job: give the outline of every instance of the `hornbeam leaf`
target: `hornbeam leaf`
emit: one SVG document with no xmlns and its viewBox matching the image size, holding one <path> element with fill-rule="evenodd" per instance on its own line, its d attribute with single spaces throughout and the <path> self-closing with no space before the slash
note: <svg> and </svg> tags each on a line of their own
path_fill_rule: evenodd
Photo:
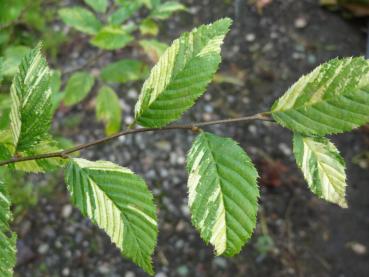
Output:
<svg viewBox="0 0 369 277">
<path fill-rule="evenodd" d="M 10 116 L 11 122 L 11 127 L 13 138 L 13 143 L 17 151 L 21 151 L 26 150 L 44 139 L 49 137 L 48 131 L 50 127 L 51 118 L 52 116 L 51 91 L 49 87 L 50 73 L 47 63 L 41 52 L 41 46 L 40 44 L 24 57 L 19 67 L 19 70 L 15 76 L 11 89 L 12 107 Z"/>
<path fill-rule="evenodd" d="M 149 77 L 144 83 L 139 100 L 135 108 L 135 118 L 138 123 L 147 127 L 161 127 L 179 118 L 181 114 L 191 107 L 196 99 L 203 94 L 208 84 L 212 79 L 216 71 L 221 60 L 220 53 L 220 47 L 223 41 L 225 35 L 228 31 L 231 23 L 230 19 L 226 18 L 217 21 L 209 25 L 204 25 L 196 29 L 189 33 L 185 33 L 170 46 L 164 53 L 157 64 L 152 70 Z"/>
<path fill-rule="evenodd" d="M 347 203 L 345 197 L 346 184 L 345 163 L 338 150 L 327 138 L 313 137 L 309 137 L 298 134 L 294 134 L 293 145 L 294 154 L 298 165 L 301 169 L 311 191 L 319 197 L 333 203 L 335 203 L 342 207 L 347 207 Z"/>
<path fill-rule="evenodd" d="M 136 175 L 128 169 L 106 161 L 101 161 L 93 162 L 82 159 L 71 159 L 67 166 L 66 177 L 66 182 L 74 203 L 81 211 L 83 215 L 87 216 L 96 224 L 101 228 L 104 229 L 111 239 L 122 252 L 122 254 L 130 259 L 145 270 L 148 274 L 153 274 L 151 256 L 155 248 L 157 236 L 157 224 L 156 209 L 153 201 L 153 197 L 146 185 L 143 179 Z"/>
<path fill-rule="evenodd" d="M 256 225 L 259 192 L 257 184 L 257 180 L 258 174 L 248 155 L 240 148 L 236 142 L 228 138 L 224 138 L 208 133 L 202 133 L 196 139 L 188 155 L 187 168 L 189 172 L 188 186 L 189 192 L 189 204 L 193 224 L 199 231 L 201 236 L 205 241 L 215 246 L 216 253 L 219 255 L 223 254 L 230 256 L 237 254 L 245 244 L 249 240 Z"/>
<path fill-rule="evenodd" d="M 351 130 L 369 122 L 369 62 L 363 58 L 355 58 L 335 59 L 321 65 L 314 70 L 309 74 L 299 79 L 280 99 L 276 101 L 272 108 L 272 114 L 275 120 L 284 126 L 289 128 L 295 132 L 301 133 L 307 135 L 316 135 L 323 136 L 329 134 L 339 133 Z"/>
<path fill-rule="evenodd" d="M 13 276 L 13 269 L 15 265 L 16 261 L 16 234 L 11 231 L 9 223 L 12 219 L 12 215 L 10 209 L 10 201 L 6 192 L 5 186 L 0 180 L 0 276 L 5 277 L 9 277 Z"/>
</svg>

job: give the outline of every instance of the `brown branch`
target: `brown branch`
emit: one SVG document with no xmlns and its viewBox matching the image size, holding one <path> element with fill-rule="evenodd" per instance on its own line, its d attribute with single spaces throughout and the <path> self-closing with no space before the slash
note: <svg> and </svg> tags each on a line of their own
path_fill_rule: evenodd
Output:
<svg viewBox="0 0 369 277">
<path fill-rule="evenodd" d="M 269 121 L 273 120 L 269 117 L 269 113 L 259 113 L 254 115 L 244 117 L 229 119 L 218 120 L 186 124 L 184 125 L 170 125 L 165 127 L 159 128 L 141 128 L 131 129 L 125 130 L 120 132 L 88 143 L 78 145 L 74 147 L 64 150 L 56 152 L 50 153 L 41 154 L 32 156 L 24 157 L 14 157 L 8 160 L 2 161 L 0 162 L 0 166 L 26 161 L 53 158 L 68 158 L 70 154 L 85 149 L 89 148 L 96 145 L 104 143 L 119 137 L 134 134 L 148 132 L 152 132 L 172 130 L 190 130 L 195 132 L 199 131 L 200 128 L 213 125 L 234 123 L 241 122 L 251 121 L 256 120 Z"/>
</svg>

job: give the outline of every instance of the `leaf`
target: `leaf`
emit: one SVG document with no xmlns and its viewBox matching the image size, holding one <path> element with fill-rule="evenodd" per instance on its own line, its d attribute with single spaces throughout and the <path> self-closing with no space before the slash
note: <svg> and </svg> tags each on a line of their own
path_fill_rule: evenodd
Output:
<svg viewBox="0 0 369 277">
<path fill-rule="evenodd" d="M 106 10 L 108 5 L 108 1 L 106 0 L 85 0 L 83 1 L 97 12 L 104 13 L 105 13 Z"/>
<path fill-rule="evenodd" d="M 66 172 L 66 182 L 74 204 L 80 209 L 83 215 L 87 216 L 96 224 L 101 228 L 104 229 L 111 239 L 122 252 L 123 255 L 129 258 L 147 272 L 152 275 L 153 271 L 151 259 L 156 243 L 157 237 L 157 224 L 156 209 L 153 201 L 153 197 L 146 185 L 143 179 L 136 175 L 128 169 L 119 166 L 107 161 L 101 161 L 93 162 L 82 159 L 72 159 L 69 163 Z"/>
<path fill-rule="evenodd" d="M 67 106 L 71 106 L 76 104 L 80 102 L 85 99 L 92 88 L 94 84 L 95 81 L 93 76 L 86 72 L 77 72 L 72 75 L 68 81 L 65 89 L 64 104 Z"/>
<path fill-rule="evenodd" d="M 109 23 L 116 25 L 120 25 L 128 19 L 140 9 L 142 5 L 141 1 L 126 1 L 128 2 L 124 2 L 120 8 L 110 15 L 108 19 Z"/>
<path fill-rule="evenodd" d="M 125 83 L 131 81 L 135 81 L 140 80 L 146 77 L 148 70 L 146 65 L 140 61 L 128 59 L 124 59 L 117 62 L 108 65 L 102 69 L 101 74 L 102 79 L 107 82 L 118 83 Z"/>
<path fill-rule="evenodd" d="M 153 62 L 157 62 L 162 55 L 169 46 L 167 44 L 160 42 L 156 40 L 140 40 L 139 43 L 149 57 Z"/>
<path fill-rule="evenodd" d="M 65 166 L 66 162 L 66 159 L 58 158 L 51 158 L 47 159 L 33 160 L 23 162 L 19 162 L 15 164 L 15 169 L 26 172 L 33 173 L 37 173 L 50 172 Z M 56 141 L 50 140 L 44 140 L 39 143 L 31 148 L 21 152 L 17 153 L 19 157 L 25 157 L 37 155 L 41 154 L 57 152 L 62 150 L 62 146 L 61 148 Z"/>
<path fill-rule="evenodd" d="M 24 57 L 19 67 L 19 72 L 15 75 L 11 89 L 12 106 L 10 115 L 11 123 L 11 127 L 13 138 L 13 143 L 16 151 L 22 151 L 31 148 L 32 146 L 49 137 L 48 133 L 50 126 L 52 114 L 51 110 L 52 106 L 50 101 L 51 91 L 49 87 L 50 73 L 47 63 L 41 52 L 41 46 L 40 44 Z"/>
<path fill-rule="evenodd" d="M 51 98 L 52 106 L 52 113 L 54 114 L 57 109 L 58 109 L 60 104 L 63 101 L 64 95 L 65 94 L 60 92 L 61 84 L 61 72 L 58 70 L 53 70 L 51 71 L 50 80 L 50 88 L 52 92 Z"/>
<path fill-rule="evenodd" d="M 367 60 L 361 58 L 355 58 L 335 59 L 323 64 L 307 75 L 299 79 L 280 99 L 276 101 L 272 108 L 272 114 L 275 120 L 282 125 L 296 132 L 308 135 L 316 135 L 323 136 L 329 134 L 339 133 L 351 130 L 369 122 L 369 65 Z"/>
<path fill-rule="evenodd" d="M 201 236 L 205 241 L 214 245 L 217 255 L 224 254 L 228 256 L 232 256 L 240 252 L 241 249 L 250 238 L 256 225 L 259 192 L 257 184 L 257 180 L 258 174 L 250 159 L 244 151 L 240 148 L 236 142 L 228 138 L 219 137 L 209 133 L 202 133 L 196 139 L 192 146 L 187 158 L 187 169 L 189 173 L 188 185 L 189 193 L 189 204 L 193 224 L 199 231 Z"/>
<path fill-rule="evenodd" d="M 11 204 L 7 193 L 5 189 L 5 185 L 0 181 L 0 276 L 5 277 L 9 277 L 13 276 L 13 269 L 16 263 L 16 234 L 10 230 L 10 222 L 13 218 L 10 208 Z"/>
<path fill-rule="evenodd" d="M 148 35 L 157 36 L 159 31 L 159 27 L 155 21 L 149 18 L 147 18 L 143 20 L 140 25 L 140 31 L 142 35 Z"/>
<path fill-rule="evenodd" d="M 1 75 L 5 76 L 6 77 L 11 77 L 15 75 L 18 70 L 18 67 L 21 62 L 22 58 L 27 54 L 29 53 L 30 49 L 29 47 L 23 46 L 14 46 L 7 48 L 4 52 L 4 57 L 3 64 L 1 70 Z"/>
<path fill-rule="evenodd" d="M 58 11 L 59 15 L 64 22 L 66 24 L 76 29 L 81 32 L 88 34 L 93 35 L 97 34 L 101 27 L 101 22 L 97 19 L 93 13 L 86 9 L 81 7 L 73 7 L 71 8 L 63 8 Z"/>
<path fill-rule="evenodd" d="M 327 138 L 313 137 L 309 137 L 297 134 L 294 134 L 293 145 L 294 154 L 298 165 L 301 169 L 308 184 L 311 191 L 316 195 L 321 198 L 345 208 L 347 207 L 347 203 L 345 197 L 346 184 L 345 163 L 338 150 Z"/>
<path fill-rule="evenodd" d="M 103 121 L 106 125 L 105 130 L 105 134 L 110 135 L 119 131 L 121 126 L 121 115 L 122 111 L 119 103 L 119 99 L 115 92 L 108 86 L 104 86 L 99 90 L 98 95 L 96 101 L 96 116 L 98 120 Z"/>
<path fill-rule="evenodd" d="M 0 25 L 5 25 L 15 20 L 21 15 L 25 5 L 24 4 L 23 0 L 14 0 L 10 1 L 2 0 L 0 2 L 0 6 L 5 8 L 0 9 Z"/>
<path fill-rule="evenodd" d="M 0 92 L 0 130 L 8 128 L 10 120 L 9 118 L 10 114 L 11 106 L 11 98 L 9 94 L 1 94 Z"/>
<path fill-rule="evenodd" d="M 151 17 L 162 20 L 169 18 L 174 12 L 182 11 L 186 10 L 186 7 L 182 4 L 175 1 L 168 1 L 156 6 L 156 7 L 151 14 Z"/>
<path fill-rule="evenodd" d="M 111 50 L 122 48 L 124 47 L 133 40 L 133 37 L 128 33 L 121 27 L 111 26 L 105 26 L 100 30 L 94 38 L 90 41 L 92 45 L 96 46 L 102 49 Z"/>
<path fill-rule="evenodd" d="M 202 95 L 217 69 L 221 60 L 220 53 L 220 47 L 223 41 L 225 35 L 228 31 L 231 23 L 231 19 L 221 19 L 210 25 L 204 25 L 196 29 L 189 33 L 185 33 L 170 46 L 161 57 L 156 66 L 152 69 L 149 77 L 144 83 L 139 100 L 135 108 L 135 118 L 137 122 L 143 126 L 150 127 L 161 127 L 171 122 L 176 120 L 188 109 L 193 105 L 196 99 Z"/>
</svg>

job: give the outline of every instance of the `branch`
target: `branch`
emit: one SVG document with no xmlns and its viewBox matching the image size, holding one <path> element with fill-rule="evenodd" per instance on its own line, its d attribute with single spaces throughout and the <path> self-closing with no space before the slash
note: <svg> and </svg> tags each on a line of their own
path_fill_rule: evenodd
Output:
<svg viewBox="0 0 369 277">
<path fill-rule="evenodd" d="M 88 143 L 78 145 L 74 147 L 60 151 L 56 152 L 48 153 L 25 157 L 14 157 L 8 160 L 2 161 L 0 162 L 0 166 L 26 161 L 53 158 L 69 158 L 69 154 L 101 144 L 117 138 L 123 136 L 140 133 L 149 132 L 154 132 L 172 130 L 190 130 L 194 132 L 199 132 L 200 128 L 209 126 L 214 125 L 234 123 L 240 122 L 244 122 L 256 120 L 267 121 L 274 121 L 269 117 L 269 113 L 260 113 L 253 115 L 244 117 L 229 119 L 218 120 L 193 123 L 182 125 L 170 125 L 165 127 L 159 128 L 141 128 L 131 129 L 125 130 L 120 132 Z"/>
</svg>

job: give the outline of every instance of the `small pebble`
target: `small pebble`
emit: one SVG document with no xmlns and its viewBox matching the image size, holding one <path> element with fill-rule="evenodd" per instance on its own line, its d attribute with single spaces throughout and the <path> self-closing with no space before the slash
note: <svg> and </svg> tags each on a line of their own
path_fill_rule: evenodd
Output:
<svg viewBox="0 0 369 277">
<path fill-rule="evenodd" d="M 255 34 L 251 33 L 250 33 L 246 35 L 246 41 L 251 42 L 253 42 L 256 38 Z"/>
<path fill-rule="evenodd" d="M 66 205 L 64 205 L 62 209 L 62 217 L 65 218 L 69 218 L 71 214 L 73 209 L 72 206 L 73 205 L 68 204 Z"/>
<path fill-rule="evenodd" d="M 49 249 L 49 245 L 47 244 L 41 244 L 38 248 L 38 253 L 42 255 L 47 253 Z"/>
<path fill-rule="evenodd" d="M 299 17 L 295 19 L 294 26 L 298 29 L 302 29 L 306 27 L 308 22 L 307 21 L 305 17 Z"/>
<path fill-rule="evenodd" d="M 360 243 L 356 242 L 353 242 L 349 243 L 349 247 L 355 254 L 360 255 L 365 255 L 367 253 L 367 249 L 366 246 Z"/>
<path fill-rule="evenodd" d="M 127 277 L 135 277 L 135 273 L 131 271 L 127 271 L 124 276 Z"/>
</svg>

